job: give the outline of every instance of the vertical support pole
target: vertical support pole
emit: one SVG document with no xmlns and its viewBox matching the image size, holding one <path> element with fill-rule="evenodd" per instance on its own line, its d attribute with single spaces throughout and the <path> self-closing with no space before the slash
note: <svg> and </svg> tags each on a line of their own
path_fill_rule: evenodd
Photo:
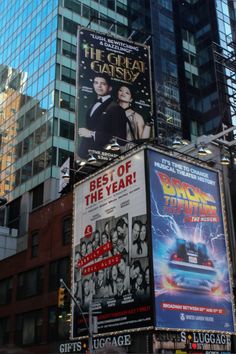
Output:
<svg viewBox="0 0 236 354">
<path fill-rule="evenodd" d="M 89 307 L 89 353 L 92 354 L 93 354 L 93 324 L 92 307 L 92 302 L 90 302 Z"/>
</svg>

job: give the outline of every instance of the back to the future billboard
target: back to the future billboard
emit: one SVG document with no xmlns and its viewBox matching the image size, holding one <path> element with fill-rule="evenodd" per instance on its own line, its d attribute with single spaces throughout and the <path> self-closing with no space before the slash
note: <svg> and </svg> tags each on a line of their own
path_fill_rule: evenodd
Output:
<svg viewBox="0 0 236 354">
<path fill-rule="evenodd" d="M 234 332 L 234 323 L 229 269 L 228 250 L 223 219 L 221 195 L 218 172 L 194 165 L 154 151 L 149 151 L 149 158 L 152 243 L 152 250 L 154 269 L 155 312 L 155 327 L 160 328 L 186 328 L 194 330 L 221 331 Z"/>
</svg>

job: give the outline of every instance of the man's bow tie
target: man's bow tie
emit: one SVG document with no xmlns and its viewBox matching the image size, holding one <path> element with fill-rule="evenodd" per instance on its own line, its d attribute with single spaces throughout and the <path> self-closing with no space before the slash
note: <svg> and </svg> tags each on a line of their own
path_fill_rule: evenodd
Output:
<svg viewBox="0 0 236 354">
<path fill-rule="evenodd" d="M 96 100 L 95 103 L 103 103 L 102 98 L 100 98 Z"/>
</svg>

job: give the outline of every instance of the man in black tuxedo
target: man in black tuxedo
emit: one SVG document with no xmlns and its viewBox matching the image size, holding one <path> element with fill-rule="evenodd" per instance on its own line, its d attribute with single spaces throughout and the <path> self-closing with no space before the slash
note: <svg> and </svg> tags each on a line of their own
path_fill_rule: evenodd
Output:
<svg viewBox="0 0 236 354">
<path fill-rule="evenodd" d="M 103 151 L 105 145 L 109 143 L 113 135 L 126 140 L 126 128 L 127 118 L 124 109 L 114 102 L 111 96 L 112 89 L 110 79 L 108 75 L 99 73 L 95 75 L 93 82 L 93 88 L 97 95 L 97 100 L 89 109 L 86 116 L 86 127 L 81 127 L 78 132 L 81 139 L 78 154 L 82 158 L 87 158 L 89 150 Z M 122 140 L 118 141 L 122 146 Z"/>
<path fill-rule="evenodd" d="M 124 276 L 122 274 L 118 274 L 117 277 L 116 282 L 117 292 L 115 296 L 115 299 L 119 300 L 123 299 L 123 296 L 128 294 L 128 292 L 129 291 L 125 290 L 124 281 Z"/>
</svg>

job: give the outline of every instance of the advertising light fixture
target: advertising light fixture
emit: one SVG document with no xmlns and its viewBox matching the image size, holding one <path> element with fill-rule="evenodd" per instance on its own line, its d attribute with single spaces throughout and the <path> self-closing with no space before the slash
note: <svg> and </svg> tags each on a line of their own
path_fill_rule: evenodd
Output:
<svg viewBox="0 0 236 354">
<path fill-rule="evenodd" d="M 96 163 L 97 161 L 96 157 L 92 154 L 89 154 L 89 156 L 86 162 L 92 164 Z"/>
<path fill-rule="evenodd" d="M 204 145 L 201 144 L 199 148 L 198 149 L 198 155 L 201 156 L 206 156 L 207 154 L 207 152 Z"/>
</svg>

